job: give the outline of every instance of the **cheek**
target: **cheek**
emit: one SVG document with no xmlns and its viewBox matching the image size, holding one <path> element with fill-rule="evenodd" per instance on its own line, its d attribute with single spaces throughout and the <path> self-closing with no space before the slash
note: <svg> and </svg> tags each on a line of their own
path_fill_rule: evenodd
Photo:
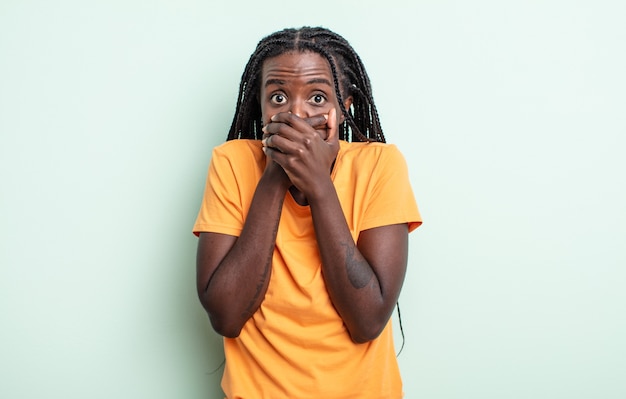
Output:
<svg viewBox="0 0 626 399">
<path fill-rule="evenodd" d="M 259 95 L 259 104 L 261 111 L 262 124 L 264 125 L 268 124 L 272 115 L 270 108 L 266 100 L 264 100 L 265 96 L 265 93 L 263 89 L 261 89 Z"/>
<path fill-rule="evenodd" d="M 343 112 L 344 110 L 345 109 L 338 104 L 340 103 L 334 103 L 333 106 L 333 108 L 335 108 L 338 122 L 343 122 L 344 118 Z"/>
<path fill-rule="evenodd" d="M 265 125 L 269 123 L 270 119 L 273 115 L 272 111 L 271 111 L 267 105 L 262 102 L 261 103 L 261 112 L 262 124 Z"/>
<path fill-rule="evenodd" d="M 283 107 L 277 107 L 272 105 L 267 101 L 260 101 L 261 115 L 263 126 L 271 122 L 271 117 L 278 113 L 283 112 L 289 111 Z"/>
</svg>

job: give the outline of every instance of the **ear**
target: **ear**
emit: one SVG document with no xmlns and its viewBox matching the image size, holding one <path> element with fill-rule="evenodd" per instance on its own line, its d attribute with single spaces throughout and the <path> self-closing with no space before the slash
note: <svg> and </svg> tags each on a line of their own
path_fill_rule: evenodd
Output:
<svg viewBox="0 0 626 399">
<path fill-rule="evenodd" d="M 351 107 L 353 102 L 353 98 L 352 96 L 348 96 L 344 101 L 344 108 L 346 112 L 349 112 L 350 107 Z M 342 112 L 341 117 L 341 122 L 343 122 L 345 118 L 345 117 Z"/>
</svg>

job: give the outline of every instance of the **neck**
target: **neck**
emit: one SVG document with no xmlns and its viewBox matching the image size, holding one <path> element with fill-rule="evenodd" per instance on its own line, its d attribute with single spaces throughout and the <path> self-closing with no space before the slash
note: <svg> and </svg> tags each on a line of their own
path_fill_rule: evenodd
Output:
<svg viewBox="0 0 626 399">
<path fill-rule="evenodd" d="M 298 190 L 295 186 L 291 186 L 289 189 L 290 194 L 298 205 L 305 206 L 309 205 L 307 199 L 303 193 Z"/>
</svg>

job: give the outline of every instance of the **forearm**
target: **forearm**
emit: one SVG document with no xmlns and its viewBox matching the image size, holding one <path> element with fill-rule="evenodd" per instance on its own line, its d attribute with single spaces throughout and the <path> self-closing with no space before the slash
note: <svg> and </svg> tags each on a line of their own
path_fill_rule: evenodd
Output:
<svg viewBox="0 0 626 399">
<path fill-rule="evenodd" d="M 335 307 L 342 318 L 354 342 L 365 342 L 377 337 L 386 324 L 390 316 L 398 295 L 394 292 L 385 292 L 375 270 L 358 248 L 352 236 L 346 221 L 334 188 L 331 183 L 318 198 L 310 202 L 314 225 L 322 262 L 323 274 L 330 297 Z"/>
<path fill-rule="evenodd" d="M 230 337 L 237 336 L 245 323 L 260 306 L 268 286 L 271 273 L 271 265 L 277 231 L 286 190 L 265 174 L 259 182 L 252 201 L 241 233 L 226 255 L 221 261 L 208 281 L 200 299 L 208 313 L 215 330 L 221 334 Z"/>
</svg>

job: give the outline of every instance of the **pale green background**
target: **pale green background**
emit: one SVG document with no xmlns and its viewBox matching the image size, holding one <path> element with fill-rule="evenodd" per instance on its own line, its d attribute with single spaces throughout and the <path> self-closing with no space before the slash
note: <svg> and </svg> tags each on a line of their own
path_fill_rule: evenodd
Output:
<svg viewBox="0 0 626 399">
<path fill-rule="evenodd" d="M 0 398 L 220 398 L 221 346 L 193 292 L 196 240 L 190 232 L 201 198 L 211 148 L 224 140 L 232 117 L 240 73 L 260 37 L 285 26 L 324 25 L 348 37 L 368 67 L 388 141 L 398 144 L 409 162 L 411 181 L 426 223 L 411 237 L 410 267 L 401 300 L 406 344 L 400 359 L 407 398 L 445 399 L 590 398 L 626 398 L 626 182 L 626 7 L 623 1 L 415 1 L 221 2 L 220 6 L 208 1 L 0 1 L 0 320 Z"/>
</svg>

